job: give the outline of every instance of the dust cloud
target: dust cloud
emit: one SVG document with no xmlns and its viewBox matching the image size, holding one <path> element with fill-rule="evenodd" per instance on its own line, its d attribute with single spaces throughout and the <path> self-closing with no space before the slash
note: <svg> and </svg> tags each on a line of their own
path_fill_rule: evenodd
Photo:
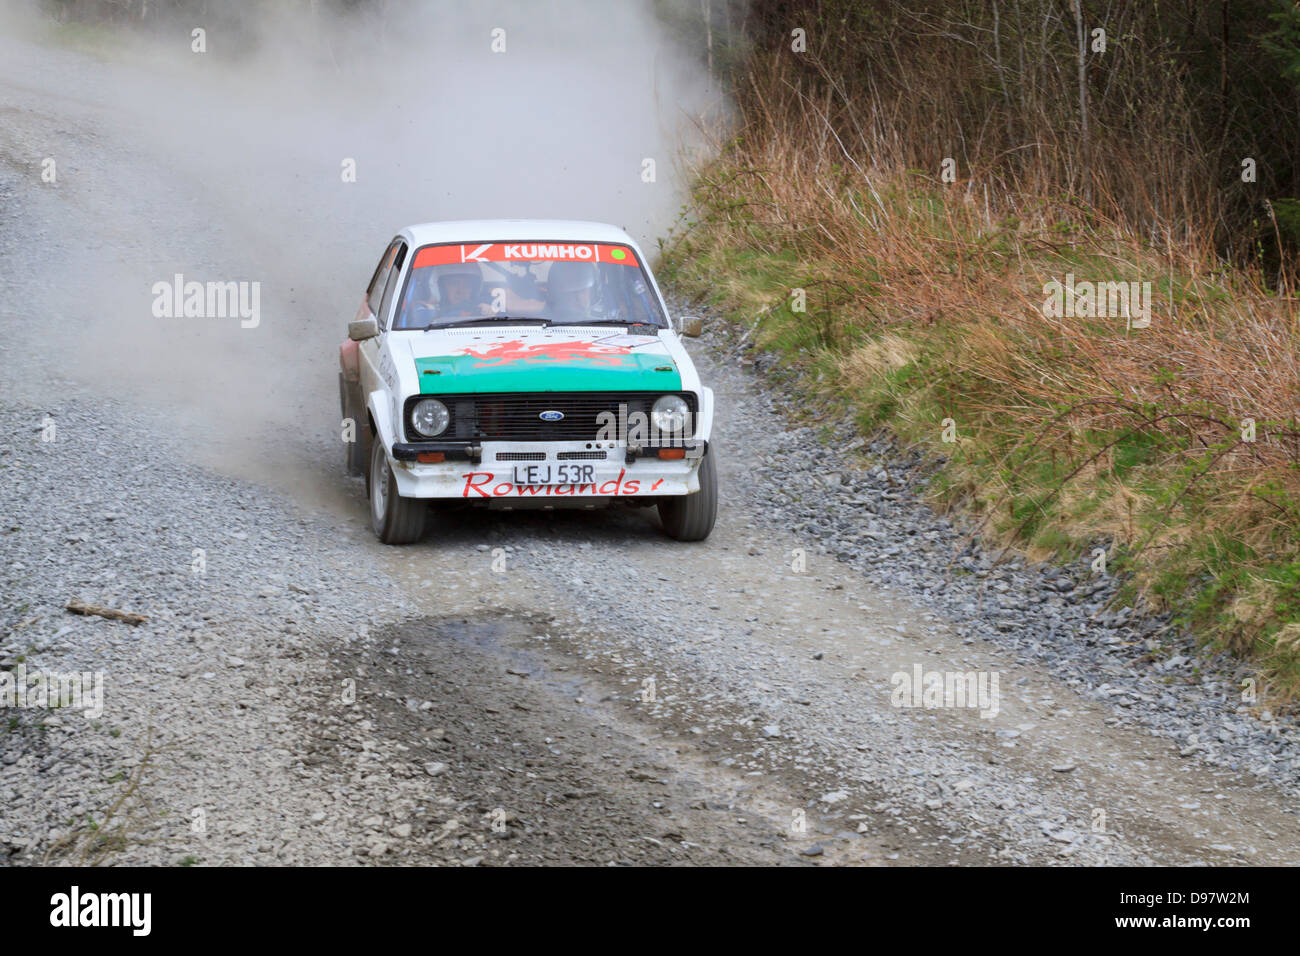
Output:
<svg viewBox="0 0 1300 956">
<path fill-rule="evenodd" d="M 0 171 L 19 177 L 10 216 L 0 215 L 15 253 L 1 269 L 7 293 L 22 303 L 17 346 L 2 353 L 6 379 L 77 384 L 160 411 L 231 472 L 249 475 L 320 473 L 338 448 L 337 347 L 384 245 L 399 228 L 418 221 L 492 217 L 593 219 L 623 226 L 650 251 L 680 215 L 687 164 L 707 150 L 707 131 L 722 123 L 726 109 L 703 64 L 703 52 L 671 39 L 655 14 L 655 3 L 554 2 L 386 4 L 386 15 L 327 16 L 316 3 L 270 8 L 254 22 L 245 13 L 237 31 L 206 26 L 206 52 L 192 52 L 194 24 L 178 23 L 146 35 L 137 30 L 92 31 L 70 46 L 67 32 L 10 4 L 0 27 Z M 155 316 L 155 285 L 179 274 L 187 281 L 259 283 L 260 317 L 255 328 L 235 318 Z M 40 182 L 42 157 L 57 161 L 57 184 Z M 642 178 L 647 158 L 655 162 L 654 182 Z"/>
</svg>

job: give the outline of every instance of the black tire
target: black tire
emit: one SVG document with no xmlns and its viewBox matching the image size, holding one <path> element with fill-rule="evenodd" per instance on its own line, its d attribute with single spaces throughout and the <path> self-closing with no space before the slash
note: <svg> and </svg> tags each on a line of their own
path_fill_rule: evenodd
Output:
<svg viewBox="0 0 1300 956">
<path fill-rule="evenodd" d="M 374 532 L 383 543 L 393 545 L 409 544 L 418 540 L 424 533 L 428 510 L 428 501 L 416 498 L 406 498 L 399 495 L 396 480 L 382 442 L 377 440 L 372 442 L 371 460 L 367 484 L 368 500 Z"/>
<path fill-rule="evenodd" d="M 702 541 L 708 537 L 715 524 L 717 508 L 717 480 L 714 462 L 715 455 L 711 447 L 706 453 L 699 468 L 700 491 L 692 494 L 659 498 L 658 511 L 663 528 L 668 535 L 680 541 Z"/>
<path fill-rule="evenodd" d="M 367 474 L 370 456 L 368 422 L 364 410 L 359 405 L 359 397 L 354 389 L 349 388 L 344 374 L 339 372 L 339 381 L 341 414 L 343 419 L 351 419 L 354 424 L 354 441 L 345 443 L 345 465 L 346 473 L 351 476 L 362 476 Z"/>
</svg>

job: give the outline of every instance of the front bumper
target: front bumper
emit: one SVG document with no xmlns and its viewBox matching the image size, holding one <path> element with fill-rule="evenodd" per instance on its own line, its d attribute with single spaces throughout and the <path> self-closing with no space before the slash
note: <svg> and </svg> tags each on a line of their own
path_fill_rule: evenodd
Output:
<svg viewBox="0 0 1300 956">
<path fill-rule="evenodd" d="M 683 458 L 661 459 L 658 448 L 628 449 L 625 443 L 580 441 L 564 442 L 439 442 L 395 443 L 390 450 L 398 491 L 403 497 L 460 499 L 475 502 L 516 499 L 537 500 L 587 498 L 619 498 L 694 494 L 699 490 L 698 468 L 703 455 L 708 452 L 706 440 L 693 440 Z M 559 466 L 591 466 L 580 483 L 553 485 L 515 484 L 515 466 L 543 469 Z M 432 453 L 444 457 L 440 463 L 418 460 Z M 590 457 L 603 451 L 604 459 Z"/>
</svg>

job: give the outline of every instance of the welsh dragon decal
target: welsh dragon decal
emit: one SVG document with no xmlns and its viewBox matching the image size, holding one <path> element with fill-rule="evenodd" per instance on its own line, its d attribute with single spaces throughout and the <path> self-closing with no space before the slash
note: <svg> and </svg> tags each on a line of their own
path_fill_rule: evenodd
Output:
<svg viewBox="0 0 1300 956">
<path fill-rule="evenodd" d="M 531 363 L 560 363 L 584 360 L 608 366 L 617 366 L 633 364 L 630 351 L 627 347 L 586 341 L 528 343 L 518 340 L 513 340 L 479 348 L 469 347 L 457 354 L 473 356 L 480 361 L 474 363 L 474 367 L 494 367 L 518 362 Z"/>
</svg>

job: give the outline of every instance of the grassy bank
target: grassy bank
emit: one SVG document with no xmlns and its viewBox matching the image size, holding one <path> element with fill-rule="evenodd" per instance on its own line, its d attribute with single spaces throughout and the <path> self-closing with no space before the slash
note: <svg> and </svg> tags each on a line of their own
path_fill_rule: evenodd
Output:
<svg viewBox="0 0 1300 956">
<path fill-rule="evenodd" d="M 1039 559 L 1074 559 L 1104 548 L 1108 573 L 1122 575 L 1124 601 L 1172 612 L 1208 643 L 1257 661 L 1274 702 L 1300 695 L 1300 358 L 1295 300 L 1247 269 L 1227 268 L 1193 238 L 1154 243 L 1102 218 L 1080 201 L 1006 192 L 992 196 L 971 178 L 945 184 L 935 172 L 875 167 L 847 153 L 812 111 L 755 110 L 751 104 L 738 134 L 696 178 L 693 207 L 665 251 L 664 271 L 674 283 L 753 329 L 751 341 L 782 354 L 809 393 L 851 409 L 865 434 L 883 427 L 946 461 L 931 491 L 936 508 L 963 508 L 978 515 L 984 531 Z M 1119 316 L 1067 316 L 1046 305 L 1045 283 L 1150 282 L 1149 326 Z"/>
</svg>

